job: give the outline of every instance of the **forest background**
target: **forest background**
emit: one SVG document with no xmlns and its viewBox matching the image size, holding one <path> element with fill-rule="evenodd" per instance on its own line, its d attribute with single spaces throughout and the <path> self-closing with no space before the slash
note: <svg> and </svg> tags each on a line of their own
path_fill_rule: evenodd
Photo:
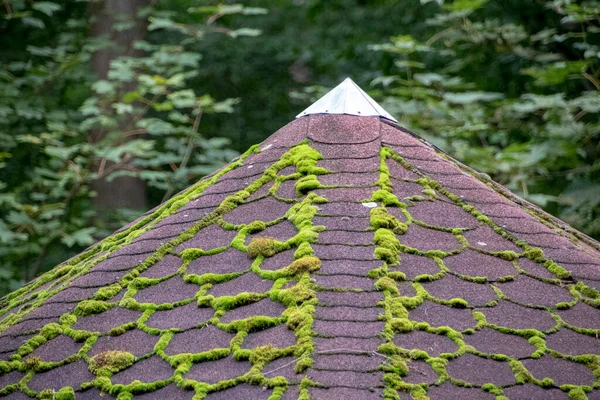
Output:
<svg viewBox="0 0 600 400">
<path fill-rule="evenodd" d="M 467 164 L 598 240 L 600 236 L 600 3 L 593 1 L 557 0 L 255 0 L 240 1 L 160 0 L 0 0 L 0 295 L 14 289 L 104 237 L 207 174 L 293 119 L 298 112 L 349 75 L 404 125 Z"/>
</svg>

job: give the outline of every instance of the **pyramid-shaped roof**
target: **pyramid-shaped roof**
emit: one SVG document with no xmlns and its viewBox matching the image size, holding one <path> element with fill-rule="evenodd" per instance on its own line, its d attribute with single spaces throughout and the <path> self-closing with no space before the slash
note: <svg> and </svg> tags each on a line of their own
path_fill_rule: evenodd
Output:
<svg viewBox="0 0 600 400">
<path fill-rule="evenodd" d="M 85 399 L 379 399 L 416 398 L 423 399 L 600 399 L 600 244 L 573 229 L 428 144 L 379 111 L 373 116 L 353 115 L 344 108 L 332 113 L 309 111 L 219 170 L 94 246 L 3 299 L 0 305 L 0 394 L 10 398 Z"/>
</svg>

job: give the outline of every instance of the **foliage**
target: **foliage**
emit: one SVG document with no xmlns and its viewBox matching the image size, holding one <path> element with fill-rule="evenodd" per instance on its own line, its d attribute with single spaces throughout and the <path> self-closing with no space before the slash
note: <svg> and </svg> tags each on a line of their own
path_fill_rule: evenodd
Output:
<svg viewBox="0 0 600 400">
<path fill-rule="evenodd" d="M 114 214 L 98 215 L 92 206 L 93 182 L 103 179 L 109 181 L 123 175 L 139 177 L 151 188 L 155 203 L 167 198 L 238 154 L 227 148 L 229 141 L 210 132 L 200 133 L 203 114 L 230 113 L 239 100 L 232 98 L 218 100 L 189 86 L 189 80 L 201 66 L 202 54 L 187 50 L 206 36 L 217 35 L 224 41 L 223 33 L 232 38 L 257 35 L 260 31 L 247 29 L 225 30 L 217 25 L 219 18 L 229 14 L 259 14 L 266 10 L 234 6 L 165 10 L 166 1 L 156 1 L 152 7 L 139 7 L 137 17 L 117 19 L 112 29 L 123 33 L 136 24 L 136 19 L 147 22 L 146 39 L 135 41 L 136 55 L 122 55 L 112 60 L 106 79 L 99 79 L 90 73 L 92 57 L 96 51 L 115 48 L 110 38 L 89 35 L 92 20 L 91 1 L 30 2 L 22 1 L 4 2 L 5 15 L 0 15 L 0 31 L 3 37 L 22 37 L 26 40 L 4 41 L 0 73 L 0 138 L 3 147 L 0 153 L 0 257 L 0 292 L 14 289 L 43 270 L 53 266 L 105 236 L 144 210 L 119 210 Z M 91 140 L 101 131 L 101 140 Z"/>
<path fill-rule="evenodd" d="M 99 213 L 93 208 L 94 182 L 132 175 L 147 182 L 149 203 L 157 204 L 234 156 L 233 149 L 242 152 L 291 120 L 307 104 L 349 75 L 405 125 L 463 161 L 592 236 L 600 238 L 599 123 L 599 12 L 597 2 L 566 0 L 507 0 L 500 2 L 481 0 L 282 0 L 206 1 L 174 0 L 138 1 L 153 5 L 139 8 L 136 18 L 116 17 L 113 28 L 116 35 L 125 34 L 141 20 L 145 26 L 145 38 L 135 43 L 136 52 L 113 59 L 105 80 L 91 74 L 95 52 L 116 47 L 111 39 L 91 34 L 95 0 L 36 1 L 6 0 L 0 6 L 0 33 L 4 39 L 0 64 L 0 293 L 13 289 L 40 272 L 59 263 L 134 218 L 141 210 L 116 209 L 114 213 Z M 91 140 L 100 133 L 101 141 Z"/>
<path fill-rule="evenodd" d="M 400 123 L 422 135 L 475 169 L 487 173 L 530 201 L 537 203 L 590 235 L 600 237 L 600 124 L 598 118 L 600 111 L 599 9 L 597 3 L 560 0 L 544 3 L 529 1 L 490 2 L 477 0 L 462 0 L 451 2 L 438 1 L 427 5 L 435 14 L 425 22 L 437 32 L 419 37 L 407 34 L 394 37 L 388 42 L 370 47 L 375 51 L 388 53 L 393 56 L 395 66 L 372 82 L 383 88 L 386 97 L 384 106 L 394 115 L 401 116 Z"/>
</svg>

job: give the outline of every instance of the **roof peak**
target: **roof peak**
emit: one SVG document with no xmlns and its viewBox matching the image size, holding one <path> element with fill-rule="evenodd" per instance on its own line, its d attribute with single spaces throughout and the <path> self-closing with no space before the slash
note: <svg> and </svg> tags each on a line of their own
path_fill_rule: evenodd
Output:
<svg viewBox="0 0 600 400">
<path fill-rule="evenodd" d="M 314 114 L 343 114 L 363 116 L 378 116 L 396 122 L 398 121 L 386 111 L 350 78 L 346 79 L 302 112 L 296 118 Z"/>
</svg>

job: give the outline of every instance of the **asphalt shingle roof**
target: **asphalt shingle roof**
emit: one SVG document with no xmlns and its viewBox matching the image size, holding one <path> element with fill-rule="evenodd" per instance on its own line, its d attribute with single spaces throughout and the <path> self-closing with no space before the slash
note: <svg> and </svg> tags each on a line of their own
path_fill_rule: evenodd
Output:
<svg viewBox="0 0 600 400">
<path fill-rule="evenodd" d="M 0 326 L 0 394 L 16 399 L 33 397 L 65 399 L 128 398 L 153 399 L 371 399 L 404 397 L 440 399 L 600 398 L 600 245 L 431 146 L 387 119 L 346 115 L 311 115 L 295 120 L 227 166 L 91 248 L 3 299 Z"/>
</svg>

